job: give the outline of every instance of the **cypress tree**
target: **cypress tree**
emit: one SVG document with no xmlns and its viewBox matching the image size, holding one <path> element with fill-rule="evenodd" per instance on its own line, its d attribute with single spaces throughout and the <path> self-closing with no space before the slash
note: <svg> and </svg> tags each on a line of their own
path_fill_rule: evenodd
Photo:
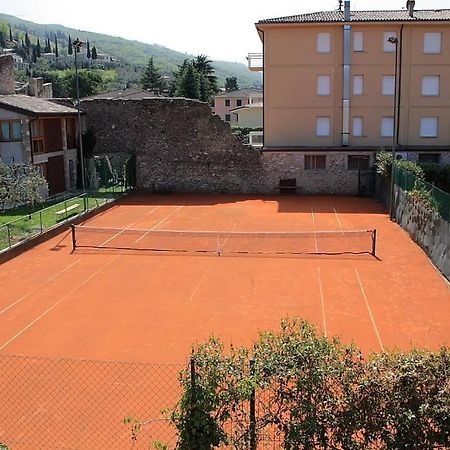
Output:
<svg viewBox="0 0 450 450">
<path fill-rule="evenodd" d="M 36 58 L 42 57 L 41 56 L 41 47 L 40 43 L 39 38 L 37 38 L 36 51 Z"/>
<path fill-rule="evenodd" d="M 59 57 L 58 44 L 57 37 L 55 33 L 54 43 L 55 55 L 56 59 L 57 58 Z"/>
<path fill-rule="evenodd" d="M 0 30 L 0 47 L 2 47 L 2 48 L 6 46 L 6 43 L 3 32 L 4 31 Z"/>
<path fill-rule="evenodd" d="M 31 42 L 29 38 L 27 31 L 25 34 L 25 44 L 27 48 L 30 48 L 31 46 Z"/>
<path fill-rule="evenodd" d="M 97 58 L 97 50 L 95 46 L 94 45 L 91 52 L 91 56 L 92 60 L 96 60 Z"/>
<path fill-rule="evenodd" d="M 73 49 L 72 44 L 71 37 L 69 34 L 68 45 L 68 55 L 72 55 L 73 53 Z"/>
<path fill-rule="evenodd" d="M 9 29 L 9 41 L 12 42 L 13 42 L 12 31 L 11 26 Z"/>
<path fill-rule="evenodd" d="M 89 60 L 91 57 L 90 44 L 88 39 L 87 41 L 87 48 L 86 55 Z"/>
</svg>

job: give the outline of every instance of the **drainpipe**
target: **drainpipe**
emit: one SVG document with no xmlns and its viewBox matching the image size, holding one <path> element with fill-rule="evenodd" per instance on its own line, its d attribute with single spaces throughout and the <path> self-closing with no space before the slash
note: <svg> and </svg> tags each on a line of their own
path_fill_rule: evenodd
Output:
<svg viewBox="0 0 450 450">
<path fill-rule="evenodd" d="M 399 54 L 398 71 L 398 77 L 397 84 L 398 82 L 397 97 L 397 119 L 396 138 L 396 142 L 397 146 L 400 146 L 399 138 L 400 130 L 400 122 L 401 102 L 401 98 L 402 76 L 402 66 L 403 44 L 403 30 L 404 24 L 402 24 L 400 30 Z"/>
<path fill-rule="evenodd" d="M 32 125 L 33 122 L 39 119 L 36 116 L 34 119 L 30 120 L 28 126 L 29 126 L 30 144 L 30 150 L 31 160 L 31 164 L 35 164 L 34 163 L 33 144 Z"/>
<path fill-rule="evenodd" d="M 350 79 L 351 59 L 350 46 L 351 36 L 350 13 L 350 1 L 344 1 L 344 14 L 343 43 L 343 111 L 342 134 L 342 146 L 349 146 L 350 122 Z"/>
</svg>

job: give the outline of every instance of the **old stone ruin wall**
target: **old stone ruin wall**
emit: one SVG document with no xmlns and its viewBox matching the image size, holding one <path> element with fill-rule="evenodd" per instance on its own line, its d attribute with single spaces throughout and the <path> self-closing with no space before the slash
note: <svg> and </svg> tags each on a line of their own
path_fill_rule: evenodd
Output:
<svg viewBox="0 0 450 450">
<path fill-rule="evenodd" d="M 87 114 L 88 126 L 92 127 L 97 137 L 96 153 L 108 153 L 125 152 L 137 155 L 137 188 L 155 192 L 275 193 L 279 192 L 279 179 L 296 178 L 300 193 L 339 193 L 356 194 L 358 187 L 357 174 L 346 171 L 346 152 L 328 152 L 327 171 L 304 171 L 304 152 L 272 152 L 262 153 L 256 149 L 242 144 L 240 140 L 231 133 L 229 125 L 213 114 L 207 104 L 187 99 L 149 98 L 137 100 L 94 99 L 82 101 L 82 108 Z"/>
</svg>

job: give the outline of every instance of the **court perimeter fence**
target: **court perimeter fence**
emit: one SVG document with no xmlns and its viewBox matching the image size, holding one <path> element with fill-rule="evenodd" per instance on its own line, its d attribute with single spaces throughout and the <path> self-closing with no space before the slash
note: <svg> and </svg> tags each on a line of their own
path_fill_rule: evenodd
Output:
<svg viewBox="0 0 450 450">
<path fill-rule="evenodd" d="M 159 448 L 174 449 L 177 443 L 177 431 L 170 419 L 170 413 L 180 400 L 182 393 L 180 374 L 184 369 L 195 379 L 195 367 L 192 361 L 186 364 L 152 364 L 133 362 L 114 362 L 87 360 L 57 359 L 22 356 L 0 355 L 0 443 L 6 445 L 9 450 L 64 449 L 97 450 L 114 449 L 118 450 Z M 231 436 L 240 436 L 240 445 L 231 445 L 226 448 L 265 449 L 282 449 L 282 442 L 275 431 L 266 429 L 258 431 L 256 426 L 259 411 L 263 411 L 265 393 L 256 391 L 238 420 L 231 418 L 227 424 L 226 432 Z"/>
</svg>

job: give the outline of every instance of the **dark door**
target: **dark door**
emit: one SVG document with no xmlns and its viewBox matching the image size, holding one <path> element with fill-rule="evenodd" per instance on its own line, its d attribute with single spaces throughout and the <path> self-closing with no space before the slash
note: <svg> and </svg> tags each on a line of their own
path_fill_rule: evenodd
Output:
<svg viewBox="0 0 450 450">
<path fill-rule="evenodd" d="M 51 196 L 61 192 L 65 191 L 64 161 L 63 156 L 59 156 L 48 158 L 47 167 L 47 179 L 49 186 L 49 195 Z"/>
</svg>

